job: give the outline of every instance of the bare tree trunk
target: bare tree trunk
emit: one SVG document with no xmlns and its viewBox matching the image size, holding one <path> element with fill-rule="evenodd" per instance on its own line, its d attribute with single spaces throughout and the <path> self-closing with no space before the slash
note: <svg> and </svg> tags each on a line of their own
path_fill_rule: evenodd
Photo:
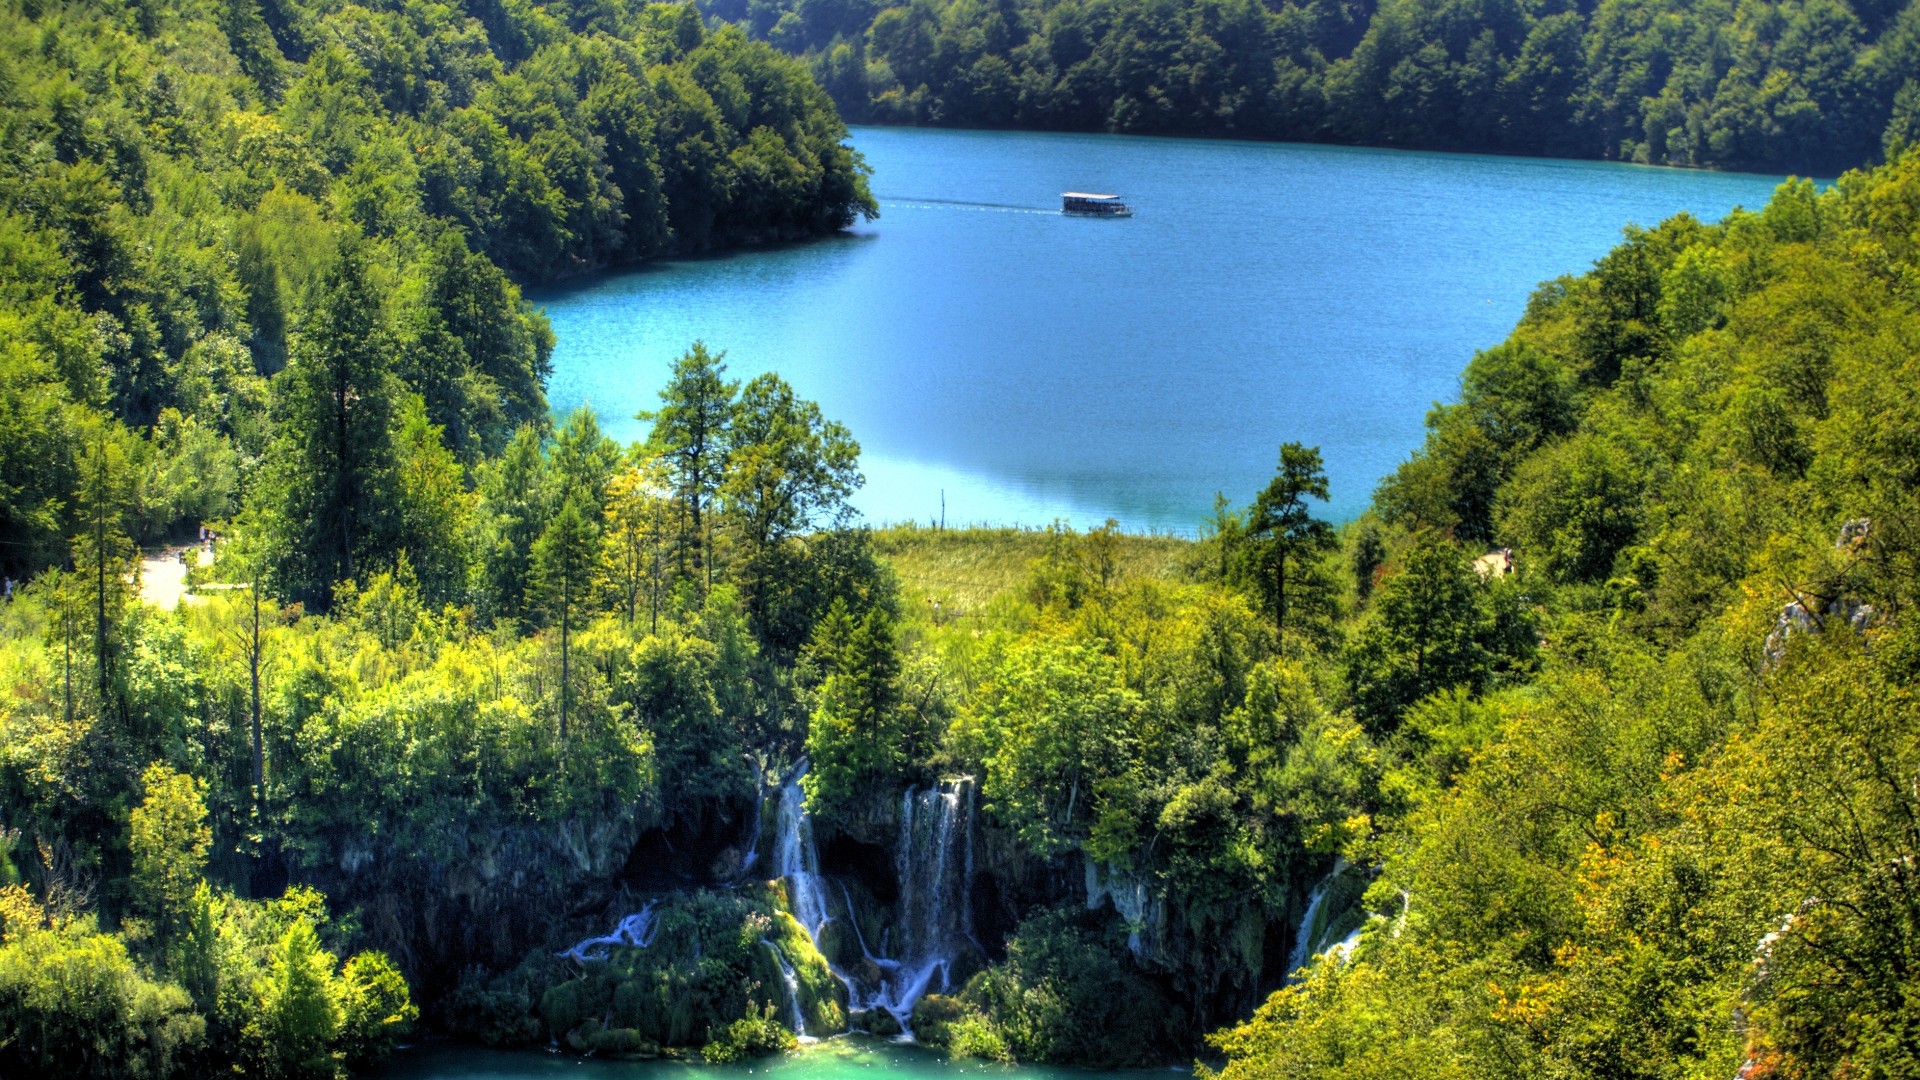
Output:
<svg viewBox="0 0 1920 1080">
<path fill-rule="evenodd" d="M 70 725 L 74 718 L 74 699 L 72 669 L 73 633 L 73 616 L 66 604 L 61 603 L 64 649 L 63 677 L 65 696 L 65 707 L 64 720 Z"/>
<path fill-rule="evenodd" d="M 1284 554 L 1277 560 L 1276 573 L 1276 652 L 1284 644 L 1284 628 L 1286 613 L 1286 560 Z"/>
<path fill-rule="evenodd" d="M 105 520 L 102 508 L 95 506 L 94 511 L 94 529 L 96 569 L 96 616 L 95 637 L 99 702 L 99 708 L 104 712 L 108 696 L 108 665 L 106 599 L 105 584 L 107 560 L 105 545 Z M 102 487 L 104 493 L 105 456 L 103 447 L 100 453 L 100 467 Z"/>
<path fill-rule="evenodd" d="M 261 653 L 261 622 L 259 584 L 256 579 L 252 584 L 252 618 L 249 657 L 250 693 L 250 722 L 252 746 L 252 784 L 256 819 L 264 819 L 264 756 L 260 669 Z"/>
</svg>

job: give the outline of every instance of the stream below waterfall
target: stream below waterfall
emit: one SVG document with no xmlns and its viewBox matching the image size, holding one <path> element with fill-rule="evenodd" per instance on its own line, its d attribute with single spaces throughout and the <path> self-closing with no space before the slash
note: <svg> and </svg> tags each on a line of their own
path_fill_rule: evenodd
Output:
<svg viewBox="0 0 1920 1080">
<path fill-rule="evenodd" d="M 858 1036 L 844 1036 L 804 1046 L 798 1052 L 732 1066 L 708 1066 L 665 1061 L 620 1062 L 583 1059 L 573 1055 L 535 1051 L 511 1052 L 442 1044 L 417 1047 L 398 1053 L 389 1066 L 375 1075 L 392 1080 L 580 1080 L 730 1080 L 749 1076 L 779 1080 L 871 1080 L 882 1077 L 906 1080 L 951 1080 L 962 1077 L 1002 1080 L 1149 1080 L 1191 1075 L 1186 1067 L 1151 1070 L 1101 1070 L 999 1065 L 977 1061 L 950 1061 L 945 1055 L 913 1045 Z"/>
</svg>

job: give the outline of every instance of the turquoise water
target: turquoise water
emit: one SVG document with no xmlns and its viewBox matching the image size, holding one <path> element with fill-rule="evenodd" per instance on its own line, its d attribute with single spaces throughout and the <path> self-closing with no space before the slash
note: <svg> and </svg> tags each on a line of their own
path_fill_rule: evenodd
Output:
<svg viewBox="0 0 1920 1080">
<path fill-rule="evenodd" d="M 672 359 L 697 338 L 726 353 L 736 378 L 774 369 L 860 439 L 868 485 L 856 503 L 871 521 L 932 520 L 944 505 L 948 523 L 1044 524 L 1058 516 L 1086 525 L 1113 515 L 1129 527 L 1192 531 L 1220 490 L 1242 504 L 1270 477 L 1281 441 L 1320 445 L 1328 466 L 1335 518 L 1359 512 L 1376 482 L 1418 445 L 1429 405 L 1456 397 L 1459 373 L 1474 352 L 1505 337 L 1537 282 L 1584 270 L 1616 242 L 1625 223 L 1652 224 L 1683 210 L 1707 219 L 1763 203 L 1781 178 L 1594 163 L 1257 143 L 1085 135 L 861 128 L 852 140 L 872 166 L 883 217 L 838 238 L 714 258 L 670 261 L 537 294 L 559 336 L 549 394 L 557 413 L 591 402 L 617 438 L 643 436 L 631 414 L 654 404 Z M 1055 212 L 1063 190 L 1121 191 L 1137 209 L 1129 220 L 1068 219 Z"/>
<path fill-rule="evenodd" d="M 376 1074 L 384 1080 L 696 1080 L 739 1080 L 750 1077 L 778 1080 L 951 1080 L 962 1076 L 974 1080 L 1175 1080 L 1192 1075 L 1188 1069 L 1115 1071 L 1003 1066 L 974 1061 L 957 1063 L 918 1047 L 845 1036 L 808 1046 L 793 1054 L 730 1067 L 699 1066 L 665 1062 L 611 1062 L 587 1060 L 570 1055 L 538 1052 L 509 1053 L 457 1047 L 431 1047 L 401 1052 L 389 1068 Z"/>
</svg>

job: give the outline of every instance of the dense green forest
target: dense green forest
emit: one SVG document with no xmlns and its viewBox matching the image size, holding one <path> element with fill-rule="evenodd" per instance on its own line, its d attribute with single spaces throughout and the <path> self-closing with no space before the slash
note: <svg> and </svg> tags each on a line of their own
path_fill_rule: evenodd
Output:
<svg viewBox="0 0 1920 1080">
<path fill-rule="evenodd" d="M 1895 0 L 1010 0 L 702 0 L 702 9 L 808 60 L 849 120 L 868 122 L 1229 136 L 1607 159 L 1834 176 L 1920 134 L 1920 6 Z"/>
<path fill-rule="evenodd" d="M 1419 447 L 1353 523 L 1330 525 L 1321 455 L 1278 432 L 1272 481 L 1220 500 L 1199 541 L 1129 536 L 1114 527 L 979 533 L 854 527 L 858 442 L 775 374 L 731 378 L 722 349 L 689 342 L 632 446 L 608 439 L 589 410 L 551 418 L 543 393 L 551 334 L 517 285 L 651 254 L 834 230 L 873 206 L 833 108 L 800 63 L 682 6 L 307 8 L 236 3 L 200 10 L 16 3 L 5 11 L 0 211 L 0 572 L 0 1073 L 332 1077 L 373 1064 L 420 1027 L 494 1045 L 730 1061 L 845 1029 L 898 1030 L 963 1056 L 1095 1064 L 1207 1059 L 1222 1077 L 1899 1077 L 1919 1070 L 1920 760 L 1912 599 L 1920 582 L 1920 151 L 1820 190 L 1792 181 L 1761 212 L 1633 230 L 1587 274 L 1542 285 L 1510 339 L 1476 356 Z M 195 536 L 215 530 L 177 606 L 142 599 L 140 545 Z"/>
<path fill-rule="evenodd" d="M 1222 1077 L 1324 1076 L 1907 1076 L 1920 1064 L 1913 958 L 1920 926 L 1914 881 L 1920 736 L 1914 705 L 1916 378 L 1915 269 L 1920 160 L 1911 154 L 1818 196 L 1807 183 L 1785 185 L 1765 210 L 1709 228 L 1683 217 L 1629 236 L 1588 275 L 1543 286 L 1513 336 L 1469 365 L 1460 402 L 1433 412 L 1426 446 L 1382 487 L 1355 543 L 1378 530 L 1389 553 L 1345 646 L 1345 692 L 1373 747 L 1364 820 L 1347 852 L 1380 868 L 1365 901 L 1373 917 L 1347 962 L 1326 961 L 1214 1043 L 1229 1057 Z M 1488 679 L 1470 621 L 1435 602 L 1473 586 L 1454 543 L 1509 543 L 1542 634 L 1531 678 Z"/>
</svg>

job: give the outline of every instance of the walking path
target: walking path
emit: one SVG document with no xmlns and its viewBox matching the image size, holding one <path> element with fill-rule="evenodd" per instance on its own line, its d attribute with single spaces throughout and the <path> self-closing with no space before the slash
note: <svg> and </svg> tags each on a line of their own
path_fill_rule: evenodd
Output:
<svg viewBox="0 0 1920 1080">
<path fill-rule="evenodd" d="M 172 611 L 187 597 L 186 568 L 180 557 L 186 547 L 168 547 L 143 553 L 140 565 L 140 597 L 142 601 L 166 611 Z"/>
</svg>

